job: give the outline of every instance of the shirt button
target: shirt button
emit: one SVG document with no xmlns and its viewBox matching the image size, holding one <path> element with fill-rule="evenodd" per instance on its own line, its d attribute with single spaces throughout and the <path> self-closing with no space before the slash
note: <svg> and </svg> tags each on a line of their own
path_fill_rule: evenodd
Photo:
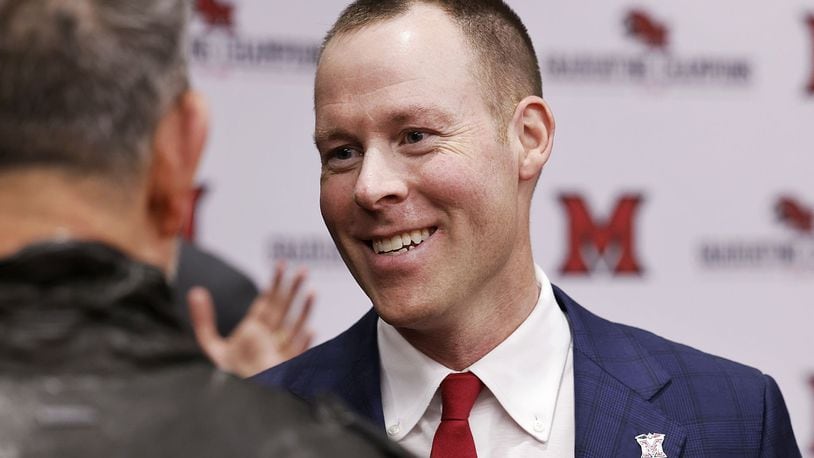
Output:
<svg viewBox="0 0 814 458">
<path fill-rule="evenodd" d="M 545 429 L 545 426 L 542 420 L 535 420 L 533 424 L 533 428 L 535 432 L 544 433 Z"/>
<path fill-rule="evenodd" d="M 398 434 L 400 431 L 400 424 L 395 424 L 388 427 L 387 431 L 388 435 L 392 436 Z"/>
</svg>

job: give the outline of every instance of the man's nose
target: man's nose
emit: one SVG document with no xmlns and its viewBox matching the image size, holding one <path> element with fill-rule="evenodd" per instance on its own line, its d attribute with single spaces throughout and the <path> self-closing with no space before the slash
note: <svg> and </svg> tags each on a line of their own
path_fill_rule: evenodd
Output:
<svg viewBox="0 0 814 458">
<path fill-rule="evenodd" d="M 389 152 L 374 148 L 370 148 L 364 155 L 362 166 L 355 184 L 353 197 L 357 205 L 368 210 L 378 210 L 385 206 L 394 204 L 403 201 L 408 193 L 408 186 L 405 180 L 404 171 L 398 159 Z"/>
</svg>

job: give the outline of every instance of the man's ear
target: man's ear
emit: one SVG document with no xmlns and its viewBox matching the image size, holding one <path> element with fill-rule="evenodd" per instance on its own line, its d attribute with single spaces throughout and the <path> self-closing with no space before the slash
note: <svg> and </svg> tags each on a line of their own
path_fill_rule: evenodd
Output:
<svg viewBox="0 0 814 458">
<path fill-rule="evenodd" d="M 160 119 L 153 138 L 152 147 L 152 160 L 149 171 L 148 194 L 149 215 L 160 236 L 174 236 L 178 234 L 188 214 L 191 210 L 195 176 L 208 133 L 208 110 L 202 96 L 194 91 L 187 91 L 178 98 L 174 106 Z"/>
<path fill-rule="evenodd" d="M 535 96 L 529 96 L 521 100 L 517 106 L 511 123 L 510 134 L 517 138 L 522 149 L 519 166 L 519 176 L 521 180 L 531 180 L 536 178 L 549 158 L 553 144 L 553 138 L 555 127 L 554 119 L 550 109 L 547 104 L 542 98 Z"/>
</svg>

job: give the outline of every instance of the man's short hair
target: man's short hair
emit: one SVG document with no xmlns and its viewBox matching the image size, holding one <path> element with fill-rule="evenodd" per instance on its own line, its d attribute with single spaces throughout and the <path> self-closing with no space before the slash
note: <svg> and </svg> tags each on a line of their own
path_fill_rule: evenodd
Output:
<svg viewBox="0 0 814 458">
<path fill-rule="evenodd" d="M 0 172 L 27 167 L 53 167 L 85 173 L 131 177 L 143 170 L 154 132 L 162 115 L 187 85 L 184 32 L 188 6 L 186 0 L 0 0 Z"/>
<path fill-rule="evenodd" d="M 512 116 L 517 103 L 528 95 L 542 96 L 542 85 L 538 61 L 526 28 L 516 13 L 501 0 L 357 0 L 345 9 L 327 34 L 323 42 L 323 50 L 334 37 L 356 31 L 366 26 L 400 16 L 417 4 L 436 6 L 446 13 L 460 28 L 478 60 L 475 70 L 485 100 L 501 128 L 506 126 Z"/>
</svg>

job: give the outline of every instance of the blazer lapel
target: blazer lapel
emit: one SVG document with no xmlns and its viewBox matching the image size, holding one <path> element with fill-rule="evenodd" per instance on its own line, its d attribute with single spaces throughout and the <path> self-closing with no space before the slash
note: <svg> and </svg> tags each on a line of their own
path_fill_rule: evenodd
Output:
<svg viewBox="0 0 814 458">
<path fill-rule="evenodd" d="M 297 375 L 289 384 L 289 388 L 293 393 L 306 400 L 313 400 L 328 393 L 339 398 L 355 412 L 371 421 L 384 429 L 384 419 L 381 401 L 379 354 L 377 340 L 377 324 L 378 316 L 372 309 L 347 330 L 335 338 L 295 359 L 290 362 L 300 364 L 299 370 L 291 370 Z"/>
<path fill-rule="evenodd" d="M 681 426 L 664 416 L 659 409 L 611 375 L 600 366 L 574 348 L 575 417 L 576 422 L 575 441 L 575 457 L 642 457 L 642 450 L 636 439 L 638 435 L 650 433 L 660 433 L 665 435 L 663 449 L 668 458 L 679 457 L 687 434 Z"/>
<path fill-rule="evenodd" d="M 642 449 L 635 436 L 650 433 L 660 433 L 666 435 L 662 447 L 668 458 L 680 457 L 687 433 L 681 425 L 664 415 L 660 408 L 651 401 L 670 383 L 670 377 L 654 357 L 629 334 L 629 328 L 609 322 L 594 315 L 581 307 L 558 288 L 554 287 L 555 297 L 567 315 L 573 336 L 575 415 L 576 428 L 575 453 L 576 457 L 642 457 Z"/>
<path fill-rule="evenodd" d="M 349 363 L 343 376 L 338 378 L 336 393 L 345 393 L 345 401 L 359 413 L 372 421 L 383 429 L 385 428 L 381 396 L 380 375 L 380 364 L 377 335 L 377 325 L 378 315 L 371 309 L 359 323 L 359 333 L 353 341 L 357 346 L 348 348 L 347 355 Z"/>
</svg>

